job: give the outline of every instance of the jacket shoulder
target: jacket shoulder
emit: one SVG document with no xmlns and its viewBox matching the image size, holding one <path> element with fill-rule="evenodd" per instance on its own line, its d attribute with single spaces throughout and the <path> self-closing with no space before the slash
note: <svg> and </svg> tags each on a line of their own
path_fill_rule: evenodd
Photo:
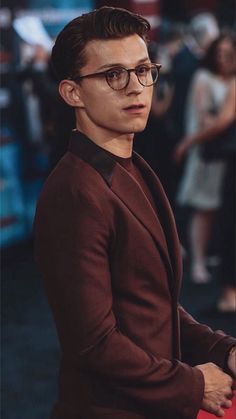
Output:
<svg viewBox="0 0 236 419">
<path fill-rule="evenodd" d="M 71 196 L 69 197 L 80 195 L 98 195 L 97 190 L 100 189 L 106 189 L 107 187 L 106 183 L 102 177 L 91 165 L 69 152 L 67 152 L 46 180 L 42 190 L 41 196 L 52 197 L 58 195 Z"/>
</svg>

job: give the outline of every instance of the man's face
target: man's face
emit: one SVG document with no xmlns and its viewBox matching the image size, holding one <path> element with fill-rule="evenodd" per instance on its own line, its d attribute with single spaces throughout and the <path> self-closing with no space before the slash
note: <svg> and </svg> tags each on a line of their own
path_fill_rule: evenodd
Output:
<svg viewBox="0 0 236 419">
<path fill-rule="evenodd" d="M 129 85 L 121 90 L 114 90 L 108 85 L 105 77 L 86 78 L 81 80 L 79 84 L 80 97 L 82 101 L 82 105 L 76 109 L 78 125 L 86 129 L 87 133 L 92 132 L 96 135 L 106 138 L 110 138 L 142 131 L 145 127 L 150 109 L 153 89 L 152 87 L 145 87 L 140 84 L 135 73 L 131 71 Z M 145 42 L 136 34 L 121 39 L 109 40 L 98 40 L 90 41 L 86 48 L 87 63 L 80 71 L 80 76 L 104 71 L 113 67 L 121 66 L 128 69 L 133 68 L 141 64 L 150 62 Z"/>
</svg>

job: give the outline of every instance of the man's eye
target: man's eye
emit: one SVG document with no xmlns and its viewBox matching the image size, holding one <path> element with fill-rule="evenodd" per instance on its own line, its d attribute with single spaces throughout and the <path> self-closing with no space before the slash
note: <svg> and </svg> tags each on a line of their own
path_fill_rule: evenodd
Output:
<svg viewBox="0 0 236 419">
<path fill-rule="evenodd" d="M 120 68 L 116 68 L 118 69 L 114 69 L 107 71 L 107 77 L 111 80 L 115 80 L 119 79 L 122 75 L 124 71 L 124 69 Z"/>
<path fill-rule="evenodd" d="M 140 66 L 136 68 L 136 72 L 140 75 L 146 75 L 150 70 L 150 66 L 146 65 L 141 65 L 143 66 Z"/>
</svg>

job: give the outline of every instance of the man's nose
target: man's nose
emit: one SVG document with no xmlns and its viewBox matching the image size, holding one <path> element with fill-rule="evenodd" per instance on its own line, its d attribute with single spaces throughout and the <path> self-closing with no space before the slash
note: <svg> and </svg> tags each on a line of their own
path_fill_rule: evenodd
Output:
<svg viewBox="0 0 236 419">
<path fill-rule="evenodd" d="M 139 81 L 137 76 L 135 72 L 136 71 L 131 71 L 130 74 L 129 82 L 126 88 L 126 91 L 129 93 L 133 92 L 136 93 L 141 93 L 143 91 L 144 87 Z"/>
</svg>

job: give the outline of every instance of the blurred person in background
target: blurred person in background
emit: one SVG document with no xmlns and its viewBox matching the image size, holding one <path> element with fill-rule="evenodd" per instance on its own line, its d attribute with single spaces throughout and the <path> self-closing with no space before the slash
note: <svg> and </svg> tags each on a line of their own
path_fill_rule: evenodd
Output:
<svg viewBox="0 0 236 419">
<path fill-rule="evenodd" d="M 57 83 L 49 62 L 50 54 L 42 45 L 35 45 L 31 47 L 30 60 L 19 70 L 19 80 L 25 83 L 31 90 L 38 102 L 38 115 L 31 111 L 33 107 L 30 103 L 28 117 L 29 125 L 33 127 L 31 131 L 35 130 L 35 125 L 38 119 L 40 124 L 40 137 L 38 141 L 45 147 L 47 147 L 47 153 L 49 157 L 49 166 L 48 170 L 51 171 L 56 164 L 66 151 L 68 147 L 68 143 L 67 139 L 75 123 L 73 113 L 70 107 L 62 100 L 57 87 Z M 24 96 L 27 98 L 27 94 Z"/>
<path fill-rule="evenodd" d="M 154 89 L 152 108 L 145 132 L 136 135 L 135 144 L 135 148 L 148 162 L 161 179 L 168 197 L 174 210 L 176 203 L 176 190 L 183 170 L 182 165 L 175 165 L 173 161 L 173 151 L 176 145 L 184 135 L 184 111 L 186 104 L 186 100 L 190 84 L 193 76 L 198 68 L 207 48 L 211 43 L 219 34 L 219 28 L 215 17 L 209 13 L 200 13 L 191 20 L 187 28 L 180 24 L 169 21 L 162 22 L 157 35 L 158 42 L 151 43 L 151 55 L 159 62 L 163 63 L 159 82 L 158 89 Z"/>
<path fill-rule="evenodd" d="M 200 13 L 193 17 L 189 24 L 185 35 L 183 41 L 182 47 L 178 53 L 173 58 L 172 68 L 173 78 L 175 89 L 170 111 L 171 113 L 172 127 L 175 137 L 176 144 L 183 136 L 185 131 L 184 112 L 186 105 L 186 100 L 192 78 L 195 72 L 199 67 L 200 63 L 212 41 L 218 37 L 219 33 L 219 28 L 215 17 L 209 13 Z"/>
<path fill-rule="evenodd" d="M 186 135 L 177 147 L 175 153 L 176 160 L 180 162 L 188 151 L 186 166 L 180 186 L 177 199 L 180 206 L 190 206 L 193 210 L 189 225 L 189 242 L 191 254 L 191 279 L 197 283 L 205 283 L 209 281 L 210 275 L 206 267 L 206 255 L 216 215 L 222 205 L 222 189 L 226 168 L 226 163 L 223 157 L 217 160 L 207 161 L 202 156 L 200 142 L 214 140 L 214 135 L 222 133 L 233 121 L 235 117 L 235 72 L 236 52 L 235 35 L 227 33 L 219 36 L 210 46 L 200 68 L 195 75 L 190 89 L 186 111 Z M 234 281 L 233 277 L 227 280 Z"/>
<path fill-rule="evenodd" d="M 171 119 L 169 114 L 169 110 L 172 101 L 174 89 L 172 71 L 172 62 L 174 57 L 178 52 L 182 46 L 183 30 L 182 24 L 164 21 L 158 31 L 158 42 L 151 42 L 149 46 L 149 54 L 152 62 L 162 62 L 162 67 L 158 83 L 154 88 L 151 111 L 145 131 L 136 135 L 134 144 L 135 150 L 141 154 L 159 177 L 164 187 L 166 193 L 173 207 L 174 206 L 175 188 L 175 184 L 174 180 L 175 176 L 174 172 L 176 167 L 173 163 L 172 155 L 173 147 L 173 133 Z"/>
<path fill-rule="evenodd" d="M 185 114 L 186 102 L 192 78 L 199 67 L 205 53 L 212 41 L 218 37 L 219 33 L 219 27 L 216 19 L 214 15 L 208 12 L 196 14 L 190 21 L 186 27 L 181 49 L 178 52 L 173 58 L 172 67 L 172 77 L 174 89 L 173 92 L 173 96 L 168 113 L 169 115 L 169 131 L 171 131 L 172 143 L 171 155 L 173 156 L 173 150 L 185 133 Z M 176 189 L 178 188 L 179 182 L 182 176 L 184 164 L 181 163 L 172 168 L 172 196 L 173 194 L 172 200 L 176 205 Z M 178 220 L 179 215 L 176 208 L 177 222 L 180 232 L 182 228 L 182 219 Z"/>
<path fill-rule="evenodd" d="M 217 306 L 219 311 L 224 313 L 236 311 L 236 265 L 235 261 L 236 249 L 236 195 L 236 145 L 233 151 L 233 148 L 230 153 L 228 152 L 225 159 L 226 163 L 226 173 L 223 185 L 223 203 L 219 219 L 221 230 L 220 257 L 221 255 L 220 275 L 222 290 Z M 233 134 L 236 136 L 236 126 Z"/>
</svg>

